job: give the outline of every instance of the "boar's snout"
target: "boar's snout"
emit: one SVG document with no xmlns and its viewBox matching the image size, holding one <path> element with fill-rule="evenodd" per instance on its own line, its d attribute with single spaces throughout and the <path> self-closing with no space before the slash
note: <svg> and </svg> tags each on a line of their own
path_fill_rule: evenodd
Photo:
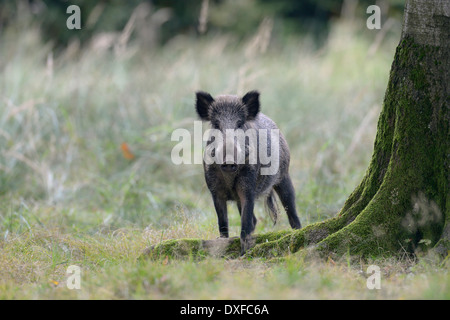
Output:
<svg viewBox="0 0 450 320">
<path fill-rule="evenodd" d="M 230 173 L 236 172 L 238 167 L 237 164 L 233 163 L 231 164 L 222 164 L 220 167 L 223 172 Z"/>
</svg>

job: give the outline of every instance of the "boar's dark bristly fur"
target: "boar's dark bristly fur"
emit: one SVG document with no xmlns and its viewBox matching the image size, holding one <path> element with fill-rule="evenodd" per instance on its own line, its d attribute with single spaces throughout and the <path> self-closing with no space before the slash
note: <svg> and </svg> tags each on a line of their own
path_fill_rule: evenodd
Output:
<svg viewBox="0 0 450 320">
<path fill-rule="evenodd" d="M 295 207 L 295 192 L 289 174 L 290 152 L 286 141 L 280 131 L 279 136 L 279 167 L 276 173 L 271 175 L 262 175 L 260 170 L 263 166 L 258 159 L 255 164 L 228 162 L 207 164 L 204 161 L 204 170 L 206 183 L 211 193 L 218 218 L 220 237 L 229 237 L 227 210 L 227 201 L 236 201 L 241 218 L 241 255 L 249 248 L 250 236 L 254 230 L 257 220 L 254 214 L 254 203 L 259 198 L 265 198 L 266 207 L 275 223 L 277 216 L 277 206 L 273 191 L 277 193 L 287 214 L 289 222 L 292 228 L 299 229 L 301 225 Z M 214 98 L 208 93 L 200 91 L 196 93 L 196 110 L 201 120 L 210 122 L 212 129 L 220 130 L 224 135 L 227 129 L 237 130 L 241 128 L 244 132 L 248 129 L 265 130 L 278 129 L 275 123 L 260 111 L 259 92 L 255 91 L 250 91 L 241 98 L 233 95 L 222 95 Z M 262 146 L 257 138 L 258 148 L 266 148 L 269 155 L 271 152 L 270 138 L 267 145 Z M 248 149 L 246 144 L 245 149 L 246 160 L 248 155 Z"/>
</svg>

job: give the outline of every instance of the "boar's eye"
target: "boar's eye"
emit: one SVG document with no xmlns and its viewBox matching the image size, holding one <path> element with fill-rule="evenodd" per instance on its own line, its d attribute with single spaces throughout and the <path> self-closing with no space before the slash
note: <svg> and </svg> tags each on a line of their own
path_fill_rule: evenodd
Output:
<svg viewBox="0 0 450 320">
<path fill-rule="evenodd" d="M 236 125 L 238 129 L 239 128 L 242 128 L 243 124 L 244 126 L 244 121 L 239 120 Z"/>
<path fill-rule="evenodd" d="M 213 128 L 218 129 L 219 129 L 219 121 L 212 121 L 211 124 Z"/>
</svg>

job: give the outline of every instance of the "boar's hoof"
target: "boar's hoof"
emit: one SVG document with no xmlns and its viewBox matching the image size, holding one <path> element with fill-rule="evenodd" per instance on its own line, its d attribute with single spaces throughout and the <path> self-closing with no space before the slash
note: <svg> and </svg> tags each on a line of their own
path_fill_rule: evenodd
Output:
<svg viewBox="0 0 450 320">
<path fill-rule="evenodd" d="M 248 236 L 244 238 L 240 238 L 241 248 L 241 250 L 240 255 L 243 256 L 246 252 L 246 251 L 254 246 L 255 242 L 253 238 L 254 237 Z"/>
</svg>

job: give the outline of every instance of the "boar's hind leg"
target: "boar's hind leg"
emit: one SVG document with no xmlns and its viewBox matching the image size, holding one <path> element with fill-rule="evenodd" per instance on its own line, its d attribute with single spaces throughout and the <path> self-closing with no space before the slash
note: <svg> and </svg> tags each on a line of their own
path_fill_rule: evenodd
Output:
<svg viewBox="0 0 450 320">
<path fill-rule="evenodd" d="M 289 176 L 287 176 L 277 185 L 273 187 L 277 193 L 288 216 L 289 222 L 293 229 L 300 229 L 301 225 L 300 221 L 298 217 L 295 205 L 295 191 Z"/>
<path fill-rule="evenodd" d="M 221 239 L 222 238 L 228 238 L 229 236 L 228 225 L 227 208 L 227 204 L 225 199 L 218 198 L 217 196 L 213 196 L 213 198 L 214 204 L 218 219 L 219 230 Z"/>
</svg>

